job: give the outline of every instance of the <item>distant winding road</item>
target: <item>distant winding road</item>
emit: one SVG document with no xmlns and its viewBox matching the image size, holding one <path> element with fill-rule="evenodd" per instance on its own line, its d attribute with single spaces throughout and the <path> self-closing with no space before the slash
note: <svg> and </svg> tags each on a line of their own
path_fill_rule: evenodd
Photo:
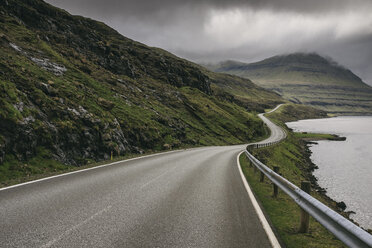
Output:
<svg viewBox="0 0 372 248">
<path fill-rule="evenodd" d="M 0 247 L 225 247 L 272 247 L 244 185 L 237 164 L 237 157 L 246 145 L 209 147 L 181 150 L 133 159 L 11 187 L 0 189 Z M 285 133 L 262 115 L 259 115 L 272 131 L 271 136 L 263 142 L 271 142 L 285 137 Z"/>
<path fill-rule="evenodd" d="M 271 133 L 270 137 L 262 141 L 256 143 L 258 144 L 262 144 L 266 143 L 279 141 L 285 139 L 286 137 L 286 133 L 283 129 L 272 122 L 267 118 L 265 117 L 263 113 L 262 113 L 258 115 L 265 123 L 269 128 L 271 132 Z M 283 104 L 281 104 L 276 107 L 276 108 L 266 113 L 271 113 L 275 111 L 280 108 Z"/>
</svg>

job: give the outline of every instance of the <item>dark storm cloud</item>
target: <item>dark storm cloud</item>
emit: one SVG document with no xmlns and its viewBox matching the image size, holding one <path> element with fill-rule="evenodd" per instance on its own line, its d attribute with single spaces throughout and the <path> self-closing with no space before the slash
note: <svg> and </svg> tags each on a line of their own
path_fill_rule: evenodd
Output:
<svg viewBox="0 0 372 248">
<path fill-rule="evenodd" d="M 126 36 L 152 46 L 162 47 L 180 56 L 196 61 L 208 62 L 229 59 L 236 59 L 248 62 L 279 54 L 302 51 L 307 52 L 318 52 L 331 57 L 340 63 L 350 68 L 360 76 L 368 83 L 372 84 L 372 14 L 372 0 L 366 0 L 250 0 L 186 0 L 182 1 L 170 0 L 149 1 L 145 0 L 125 1 L 109 0 L 46 0 L 50 3 L 65 9 L 74 14 L 86 16 L 103 21 Z"/>
<path fill-rule="evenodd" d="M 91 13 L 104 15 L 117 14 L 125 14 L 141 16 L 151 15 L 155 12 L 167 9 L 169 10 L 192 6 L 215 8 L 247 7 L 254 8 L 269 8 L 279 10 L 306 12 L 318 12 L 333 11 L 346 8 L 350 9 L 371 5 L 370 0 L 309 0 L 305 1 L 297 0 L 223 0 L 185 0 L 181 1 L 173 0 L 156 0 L 152 1 L 144 0 L 104 0 L 48 0 L 47 2 L 57 5 L 67 7 L 75 12 L 84 12 L 88 10 Z"/>
</svg>

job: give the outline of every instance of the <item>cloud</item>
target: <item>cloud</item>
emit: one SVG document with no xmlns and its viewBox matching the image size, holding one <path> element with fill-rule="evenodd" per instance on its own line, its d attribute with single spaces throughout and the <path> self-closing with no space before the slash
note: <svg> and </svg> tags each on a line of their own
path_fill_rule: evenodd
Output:
<svg viewBox="0 0 372 248">
<path fill-rule="evenodd" d="M 352 69 L 367 82 L 372 84 L 371 64 L 372 60 L 371 44 L 372 40 L 372 0 L 315 0 L 309 1 L 287 0 L 187 0 L 180 1 L 174 0 L 160 0 L 156 1 L 140 0 L 132 1 L 102 0 L 46 0 L 50 3 L 66 9 L 72 13 L 86 16 L 103 21 L 120 32 L 125 36 L 153 46 L 161 47 L 183 57 L 199 62 L 206 62 L 233 59 L 249 62 L 279 54 L 302 51 L 307 52 L 317 52 L 332 57 L 340 63 Z"/>
<path fill-rule="evenodd" d="M 48 0 L 47 2 L 57 5 L 66 7 L 75 12 L 85 12 L 97 15 L 118 15 L 127 14 L 142 17 L 148 16 L 163 10 L 168 10 L 181 9 L 189 7 L 205 8 L 212 9 L 243 8 L 247 7 L 253 9 L 270 9 L 280 11 L 291 11 L 305 13 L 321 13 L 333 11 L 338 11 L 344 9 L 348 9 L 352 11 L 362 8 L 371 7 L 372 3 L 368 0 L 313 0 L 309 1 L 289 0 L 209 0 L 158 0 L 154 1 L 142 0 L 108 0 L 104 1 L 100 0 Z"/>
</svg>

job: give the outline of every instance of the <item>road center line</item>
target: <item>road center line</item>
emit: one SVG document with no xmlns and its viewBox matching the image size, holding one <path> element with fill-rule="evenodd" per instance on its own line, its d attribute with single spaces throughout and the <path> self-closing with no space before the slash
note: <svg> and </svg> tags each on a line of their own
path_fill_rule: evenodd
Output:
<svg viewBox="0 0 372 248">
<path fill-rule="evenodd" d="M 143 189 L 144 188 L 153 182 L 157 180 L 162 177 L 168 173 L 169 173 L 177 168 L 177 166 L 173 167 L 172 169 L 168 170 L 167 170 L 161 174 L 147 182 L 140 187 L 140 189 Z"/>
<path fill-rule="evenodd" d="M 41 246 L 41 248 L 48 248 L 52 246 L 54 244 L 59 241 L 63 238 L 71 233 L 83 225 L 87 223 L 103 213 L 108 211 L 112 206 L 110 205 L 105 208 L 94 214 L 88 218 L 76 225 L 67 230 L 62 234 L 56 238 Z"/>
</svg>

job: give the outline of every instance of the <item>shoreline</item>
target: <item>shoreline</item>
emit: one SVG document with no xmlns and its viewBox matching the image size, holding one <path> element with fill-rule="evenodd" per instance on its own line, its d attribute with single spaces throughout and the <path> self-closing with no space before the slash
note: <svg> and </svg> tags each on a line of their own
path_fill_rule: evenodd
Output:
<svg viewBox="0 0 372 248">
<path fill-rule="evenodd" d="M 315 164 L 311 159 L 312 152 L 310 148 L 313 145 L 318 145 L 317 141 L 327 140 L 334 141 L 345 141 L 347 137 L 342 137 L 335 134 L 331 134 L 335 138 L 315 138 L 317 137 L 309 138 L 304 138 L 300 139 L 304 142 L 304 150 L 303 156 L 309 166 L 307 170 L 302 170 L 307 174 L 306 176 L 309 180 L 314 190 L 318 193 L 328 202 L 335 205 L 337 211 L 349 220 L 363 229 L 368 232 L 372 234 L 372 229 L 361 226 L 360 224 L 351 217 L 352 214 L 356 214 L 356 212 L 351 210 L 346 211 L 347 207 L 346 203 L 343 201 L 337 201 L 332 198 L 327 194 L 327 190 L 319 185 L 318 180 L 315 176 L 314 173 L 315 170 L 319 169 L 318 165 Z M 299 133 L 308 133 L 306 132 L 295 132 L 291 129 L 287 127 L 288 130 L 294 134 Z"/>
<path fill-rule="evenodd" d="M 313 153 L 310 149 L 311 145 L 318 144 L 318 143 L 313 141 L 326 140 L 330 140 L 328 139 L 313 139 L 310 141 L 306 140 L 302 140 L 305 142 L 305 156 L 304 156 L 307 162 L 310 166 L 309 167 L 309 179 L 313 186 L 314 191 L 315 190 L 324 197 L 333 202 L 336 203 L 337 209 L 338 207 L 339 212 L 346 214 L 347 218 L 351 220 L 349 215 L 356 213 L 353 211 L 345 211 L 346 207 L 347 207 L 345 203 L 343 201 L 339 202 L 338 202 L 327 195 L 327 190 L 319 185 L 318 183 L 318 179 L 314 176 L 313 172 L 319 168 L 311 159 L 311 154 Z M 355 221 L 352 222 L 356 223 Z"/>
</svg>

